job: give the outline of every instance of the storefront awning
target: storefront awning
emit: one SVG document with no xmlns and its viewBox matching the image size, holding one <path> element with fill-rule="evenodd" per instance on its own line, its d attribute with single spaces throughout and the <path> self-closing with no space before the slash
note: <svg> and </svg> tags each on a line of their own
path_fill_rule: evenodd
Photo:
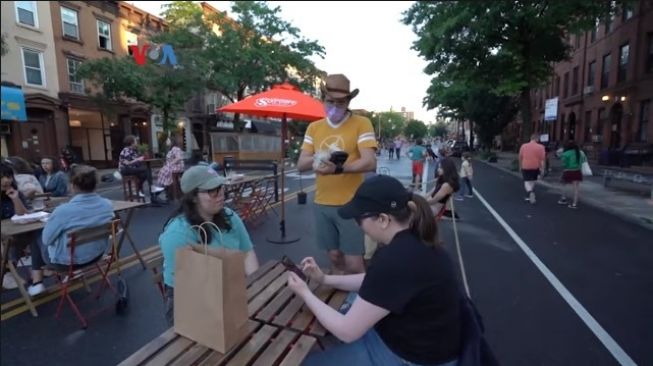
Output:
<svg viewBox="0 0 653 366">
<path fill-rule="evenodd" d="M 1 89 L 1 120 L 27 121 L 26 113 L 24 93 L 21 89 L 12 87 L 2 86 Z"/>
</svg>

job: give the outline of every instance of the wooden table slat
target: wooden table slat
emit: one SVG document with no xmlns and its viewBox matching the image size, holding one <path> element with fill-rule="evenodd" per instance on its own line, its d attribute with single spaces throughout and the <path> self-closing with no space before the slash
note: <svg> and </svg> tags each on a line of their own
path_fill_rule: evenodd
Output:
<svg viewBox="0 0 653 366">
<path fill-rule="evenodd" d="M 256 319 L 262 321 L 266 322 L 270 322 L 279 311 L 290 299 L 293 294 L 292 290 L 286 287 L 267 305 L 256 315 Z"/>
<path fill-rule="evenodd" d="M 273 324 L 278 325 L 283 327 L 288 326 L 299 331 L 303 331 L 305 329 L 299 329 L 292 327 L 293 320 L 298 314 L 304 305 L 304 301 L 299 296 L 295 296 L 292 301 L 288 304 L 286 306 L 281 313 L 278 314 L 274 319 Z M 308 285 L 312 292 L 317 288 L 317 284 L 312 283 Z M 305 310 L 310 313 L 308 309 Z"/>
<path fill-rule="evenodd" d="M 185 352 L 180 357 L 170 364 L 170 366 L 184 366 L 196 364 L 196 363 L 206 357 L 213 350 L 209 348 L 196 343 L 192 347 Z"/>
<path fill-rule="evenodd" d="M 305 304 L 301 309 L 300 313 L 296 316 L 292 324 L 291 323 L 291 328 L 302 332 L 306 329 L 315 318 L 314 315 Z M 315 294 L 320 300 L 324 302 L 333 292 L 333 288 L 322 286 L 317 289 Z"/>
<path fill-rule="evenodd" d="M 287 277 L 282 275 L 278 277 L 253 299 L 248 303 L 248 310 L 249 316 L 252 316 L 258 312 L 277 292 L 287 284 Z"/>
<path fill-rule="evenodd" d="M 165 348 L 160 350 L 155 356 L 144 364 L 148 366 L 160 366 L 167 365 L 178 357 L 195 343 L 191 340 L 182 336 L 180 336 L 168 344 Z"/>
<path fill-rule="evenodd" d="M 329 301 L 328 305 L 337 310 L 341 307 L 347 297 L 348 293 L 340 291 L 336 291 Z M 320 323 L 316 321 L 311 329 L 310 333 L 315 335 L 322 336 L 326 335 L 326 330 Z"/>
<path fill-rule="evenodd" d="M 247 296 L 248 302 L 255 297 L 258 293 L 262 291 L 272 282 L 286 270 L 280 265 L 278 265 L 258 280 L 255 281 L 247 290 Z"/>
<path fill-rule="evenodd" d="M 253 283 L 264 275 L 276 265 L 279 264 L 278 261 L 271 260 L 259 267 L 260 268 L 247 277 L 246 284 L 247 288 L 248 287 L 253 284 Z"/>
<path fill-rule="evenodd" d="M 280 334 L 274 339 L 270 345 L 264 352 L 256 361 L 252 366 L 267 366 L 276 364 L 276 362 L 293 340 L 298 337 L 298 333 L 286 330 L 282 330 Z"/>
<path fill-rule="evenodd" d="M 272 338 L 274 334 L 278 331 L 278 329 L 268 325 L 264 325 L 259 331 L 255 333 L 252 337 L 238 352 L 233 359 L 229 361 L 229 365 L 248 365 L 254 358 Z"/>
<path fill-rule="evenodd" d="M 316 338 L 310 336 L 302 335 L 296 343 L 292 347 L 290 351 L 283 360 L 279 366 L 298 366 L 302 363 L 317 341 Z"/>
<path fill-rule="evenodd" d="M 155 354 L 164 347 L 179 336 L 174 332 L 173 328 L 171 328 L 150 342 L 119 364 L 118 366 L 134 366 L 139 365 Z"/>
<path fill-rule="evenodd" d="M 243 342 L 236 346 L 227 353 L 223 354 L 216 351 L 210 352 L 208 356 L 201 361 L 197 366 L 210 366 L 221 365 L 224 360 L 230 357 L 237 352 L 238 352 Z M 261 324 L 255 321 L 249 320 L 248 323 L 248 332 L 247 337 L 250 337 L 251 334 L 255 333 Z M 246 342 L 249 340 L 246 338 L 242 341 Z"/>
</svg>

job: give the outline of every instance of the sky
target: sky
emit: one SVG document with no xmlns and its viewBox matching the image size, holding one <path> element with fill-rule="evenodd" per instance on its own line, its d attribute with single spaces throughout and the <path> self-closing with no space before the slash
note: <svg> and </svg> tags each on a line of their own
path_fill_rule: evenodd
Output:
<svg viewBox="0 0 653 366">
<path fill-rule="evenodd" d="M 317 57 L 312 58 L 318 68 L 330 74 L 343 73 L 350 79 L 352 89 L 357 88 L 361 90 L 359 94 L 352 102 L 349 108 L 373 111 L 400 111 L 402 106 L 415 113 L 415 118 L 427 123 L 435 121 L 435 110 L 428 111 L 421 105 L 431 78 L 422 72 L 427 65 L 411 47 L 416 37 L 409 26 L 403 25 L 400 21 L 402 12 L 410 7 L 412 2 L 331 2 L 274 1 L 270 3 L 281 7 L 281 17 L 299 29 L 304 37 L 318 41 L 326 50 L 324 59 Z M 160 15 L 161 7 L 166 1 L 128 1 L 137 7 L 156 15 Z M 218 10 L 229 10 L 230 1 L 207 1 Z"/>
</svg>

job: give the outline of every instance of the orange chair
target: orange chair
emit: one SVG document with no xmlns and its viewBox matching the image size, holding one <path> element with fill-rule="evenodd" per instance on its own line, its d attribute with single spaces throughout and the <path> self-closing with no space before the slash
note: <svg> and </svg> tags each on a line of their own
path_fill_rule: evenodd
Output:
<svg viewBox="0 0 653 366">
<path fill-rule="evenodd" d="M 85 281 L 85 275 L 89 274 L 95 270 L 100 274 L 102 278 L 97 291 L 96 299 L 99 299 L 106 285 L 119 299 L 119 294 L 108 278 L 112 263 L 116 260 L 116 246 L 117 240 L 116 235 L 120 222 L 118 218 L 109 223 L 94 227 L 81 229 L 68 233 L 68 247 L 70 251 L 71 264 L 67 265 L 62 265 L 52 264 L 45 267 L 54 271 L 57 281 L 60 286 L 60 299 L 55 316 L 58 320 L 64 303 L 66 300 L 81 323 L 83 329 L 87 328 L 88 323 L 73 300 L 70 295 L 70 288 L 73 282 L 77 280 Z M 97 240 L 112 237 L 112 248 L 109 256 L 104 255 L 89 263 L 81 264 L 74 263 L 74 256 L 75 250 L 79 247 Z"/>
</svg>

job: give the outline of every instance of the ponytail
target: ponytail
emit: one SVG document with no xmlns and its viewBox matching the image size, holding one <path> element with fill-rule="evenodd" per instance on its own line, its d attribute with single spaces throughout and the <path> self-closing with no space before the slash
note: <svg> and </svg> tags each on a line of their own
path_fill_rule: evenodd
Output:
<svg viewBox="0 0 653 366">
<path fill-rule="evenodd" d="M 431 207 L 423 196 L 415 194 L 413 194 L 411 201 L 408 202 L 408 207 L 412 213 L 411 230 L 428 246 L 435 247 L 440 245 L 437 227 Z"/>
</svg>

